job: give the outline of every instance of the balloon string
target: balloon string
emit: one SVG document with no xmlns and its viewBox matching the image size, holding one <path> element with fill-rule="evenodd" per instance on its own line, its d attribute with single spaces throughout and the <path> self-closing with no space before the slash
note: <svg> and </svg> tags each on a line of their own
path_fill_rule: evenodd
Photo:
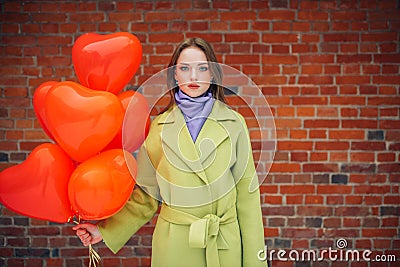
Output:
<svg viewBox="0 0 400 267">
<path fill-rule="evenodd" d="M 88 249 L 89 247 L 89 267 L 96 267 L 101 265 L 99 265 L 101 258 L 97 252 L 96 252 L 92 246 L 92 244 L 89 244 Z M 80 222 L 80 217 L 78 217 L 78 221 L 74 220 L 72 221 L 76 224 L 79 224 Z"/>
<path fill-rule="evenodd" d="M 92 267 L 92 265 L 93 263 L 93 267 L 96 267 L 98 266 L 101 259 L 99 255 L 93 248 L 91 244 L 89 244 L 89 267 Z"/>
</svg>

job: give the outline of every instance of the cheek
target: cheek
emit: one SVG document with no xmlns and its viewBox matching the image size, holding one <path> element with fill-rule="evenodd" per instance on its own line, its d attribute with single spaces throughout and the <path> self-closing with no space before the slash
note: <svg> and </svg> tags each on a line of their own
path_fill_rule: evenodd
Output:
<svg viewBox="0 0 400 267">
<path fill-rule="evenodd" d="M 183 82 L 188 80 L 189 79 L 189 75 L 186 74 L 181 72 L 177 72 L 175 76 L 176 80 Z"/>
<path fill-rule="evenodd" d="M 208 71 L 207 73 L 203 73 L 200 75 L 199 76 L 199 81 L 203 81 L 209 83 L 211 80 L 211 75 Z"/>
</svg>

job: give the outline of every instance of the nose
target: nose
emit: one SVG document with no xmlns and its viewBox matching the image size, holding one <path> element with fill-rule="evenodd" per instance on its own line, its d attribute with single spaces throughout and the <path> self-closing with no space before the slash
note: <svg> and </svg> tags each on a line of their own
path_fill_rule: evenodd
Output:
<svg viewBox="0 0 400 267">
<path fill-rule="evenodd" d="M 197 76 L 196 69 L 194 68 L 191 69 L 191 73 L 190 77 L 191 81 L 197 81 Z"/>
</svg>

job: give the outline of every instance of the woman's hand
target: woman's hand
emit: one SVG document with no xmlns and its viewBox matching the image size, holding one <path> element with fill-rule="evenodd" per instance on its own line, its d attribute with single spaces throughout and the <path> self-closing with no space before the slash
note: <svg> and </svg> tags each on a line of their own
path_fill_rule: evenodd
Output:
<svg viewBox="0 0 400 267">
<path fill-rule="evenodd" d="M 91 244 L 95 244 L 103 240 L 100 232 L 97 226 L 93 224 L 89 223 L 83 223 L 75 226 L 72 229 L 76 231 L 76 234 L 80 239 L 84 246 L 88 246 Z"/>
</svg>

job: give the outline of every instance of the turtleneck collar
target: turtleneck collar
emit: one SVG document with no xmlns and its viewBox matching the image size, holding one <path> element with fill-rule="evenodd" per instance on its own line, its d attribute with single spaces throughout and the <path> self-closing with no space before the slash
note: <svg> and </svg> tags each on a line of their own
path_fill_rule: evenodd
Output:
<svg viewBox="0 0 400 267">
<path fill-rule="evenodd" d="M 212 94 L 209 90 L 202 95 L 195 97 L 191 97 L 180 90 L 175 93 L 175 99 L 178 106 L 182 112 L 184 116 L 188 129 L 191 135 L 193 141 L 195 142 L 200 131 L 212 109 L 215 100 L 212 96 Z"/>
</svg>

